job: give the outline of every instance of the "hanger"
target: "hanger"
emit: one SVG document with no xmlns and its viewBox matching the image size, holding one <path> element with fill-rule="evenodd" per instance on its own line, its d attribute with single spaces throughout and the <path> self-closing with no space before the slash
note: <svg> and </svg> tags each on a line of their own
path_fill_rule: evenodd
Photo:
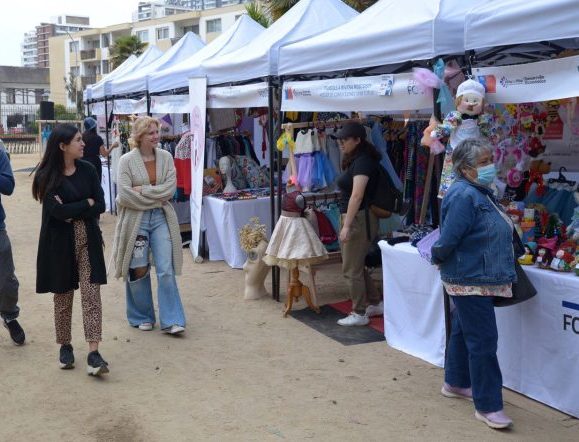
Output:
<svg viewBox="0 0 579 442">
<path fill-rule="evenodd" d="M 548 181 L 549 184 L 553 184 L 555 183 L 562 184 L 566 184 L 570 186 L 570 187 L 574 187 L 576 183 L 576 181 L 569 180 L 563 175 L 563 171 L 567 172 L 567 170 L 565 166 L 563 166 L 559 168 L 559 174 L 558 178 L 550 178 Z"/>
</svg>

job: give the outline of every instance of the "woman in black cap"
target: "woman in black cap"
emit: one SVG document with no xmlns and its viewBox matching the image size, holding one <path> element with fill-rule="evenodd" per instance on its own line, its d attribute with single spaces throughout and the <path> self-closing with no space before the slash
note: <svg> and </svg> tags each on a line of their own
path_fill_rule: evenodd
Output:
<svg viewBox="0 0 579 442">
<path fill-rule="evenodd" d="M 102 138 L 97 133 L 97 121 L 91 117 L 87 117 L 84 121 L 84 127 L 85 131 L 83 133 L 82 138 L 85 145 L 84 150 L 83 160 L 89 162 L 95 166 L 100 181 L 102 181 L 102 166 L 100 156 L 108 157 L 111 151 L 118 146 L 118 142 L 115 141 L 109 148 L 106 147 Z"/>
<path fill-rule="evenodd" d="M 382 315 L 383 309 L 380 294 L 365 268 L 365 257 L 371 244 L 371 240 L 376 236 L 378 229 L 378 220 L 371 210 L 366 210 L 370 198 L 375 193 L 378 179 L 381 155 L 371 143 L 366 140 L 366 131 L 362 124 L 353 122 L 345 124 L 336 134 L 343 157 L 342 164 L 343 172 L 336 182 L 341 191 L 340 205 L 341 219 L 341 229 L 339 237 L 342 256 L 342 269 L 352 302 L 352 312 L 345 318 L 338 320 L 338 324 L 344 326 L 363 326 L 369 324 L 369 317 Z"/>
</svg>

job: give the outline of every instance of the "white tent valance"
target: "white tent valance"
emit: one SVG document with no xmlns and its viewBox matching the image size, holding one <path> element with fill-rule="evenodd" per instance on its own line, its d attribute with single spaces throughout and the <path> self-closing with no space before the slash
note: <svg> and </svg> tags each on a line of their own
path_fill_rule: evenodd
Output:
<svg viewBox="0 0 579 442">
<path fill-rule="evenodd" d="M 342 0 L 301 0 L 279 19 L 248 44 L 234 52 L 203 62 L 202 68 L 208 79 L 208 84 L 217 84 L 249 80 L 278 74 L 278 54 L 280 46 L 301 40 L 340 25 L 350 20 L 358 14 L 355 10 L 346 5 Z M 299 57 L 292 61 L 297 65 L 301 65 L 302 61 Z M 339 47 L 336 43 L 332 50 L 339 51 Z M 322 59 L 327 54 L 318 54 Z"/>
<path fill-rule="evenodd" d="M 579 38 L 579 1 L 575 0 L 497 0 L 485 2 L 467 13 L 465 19 L 465 48 L 469 50 L 508 45 L 575 38 Z"/>
<path fill-rule="evenodd" d="M 331 72 L 395 64 L 413 60 L 428 60 L 440 55 L 464 53 L 464 14 L 473 7 L 480 4 L 485 0 L 381 0 L 347 23 L 316 36 L 281 48 L 279 58 L 279 75 L 301 74 Z"/>
<path fill-rule="evenodd" d="M 149 92 L 160 92 L 180 88 L 189 87 L 188 78 L 203 75 L 202 62 L 213 57 L 224 55 L 246 46 L 252 40 L 260 36 L 264 28 L 244 13 L 233 26 L 210 43 L 191 56 L 179 63 L 157 72 L 152 73 L 149 77 L 148 88 Z"/>
<path fill-rule="evenodd" d="M 111 91 L 113 95 L 120 95 L 146 91 L 148 87 L 148 81 L 151 75 L 159 71 L 179 63 L 195 54 L 205 46 L 204 42 L 193 32 L 187 32 L 178 42 L 155 60 L 128 74 L 123 75 L 111 82 Z"/>
</svg>

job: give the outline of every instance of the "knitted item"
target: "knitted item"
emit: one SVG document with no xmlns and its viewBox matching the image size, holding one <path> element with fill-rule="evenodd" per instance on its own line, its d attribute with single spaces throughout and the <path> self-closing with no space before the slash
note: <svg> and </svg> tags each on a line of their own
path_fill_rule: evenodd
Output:
<svg viewBox="0 0 579 442">
<path fill-rule="evenodd" d="M 156 208 L 163 208 L 171 236 L 174 271 L 177 275 L 181 274 L 183 257 L 180 230 L 176 214 L 171 204 L 162 204 L 174 195 L 176 187 L 176 174 L 171 154 L 161 149 L 155 149 L 157 168 L 157 185 L 152 186 L 139 150 L 137 147 L 121 157 L 119 164 L 118 181 L 118 192 L 116 203 L 119 210 L 112 250 L 111 259 L 115 261 L 115 278 L 121 277 L 126 280 L 136 238 L 144 211 Z M 135 186 L 142 186 L 141 194 L 131 189 Z"/>
</svg>

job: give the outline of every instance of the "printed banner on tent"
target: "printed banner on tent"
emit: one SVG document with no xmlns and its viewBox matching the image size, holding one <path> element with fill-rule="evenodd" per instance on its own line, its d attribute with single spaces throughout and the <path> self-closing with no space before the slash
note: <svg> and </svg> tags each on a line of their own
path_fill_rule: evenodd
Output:
<svg viewBox="0 0 579 442">
<path fill-rule="evenodd" d="M 91 104 L 90 107 L 90 114 L 96 116 L 101 115 L 105 115 L 105 107 L 104 100 L 103 102 L 99 102 Z"/>
<path fill-rule="evenodd" d="M 151 113 L 158 114 L 165 114 L 190 113 L 190 101 L 188 95 L 168 95 L 166 96 L 155 96 L 151 97 Z"/>
<path fill-rule="evenodd" d="M 139 100 L 125 99 L 114 100 L 114 104 L 113 108 L 114 114 L 119 115 L 130 115 L 136 113 L 146 113 L 146 100 L 145 103 L 145 107 L 143 112 L 139 111 L 138 108 L 142 106 L 143 99 Z"/>
<path fill-rule="evenodd" d="M 497 67 L 474 68 L 473 73 L 476 79 L 486 86 L 486 97 L 489 103 L 522 103 L 555 100 L 579 96 L 579 56 L 571 57 L 518 65 Z"/>
<path fill-rule="evenodd" d="M 191 253 L 195 259 L 198 255 L 199 236 L 201 227 L 201 217 L 205 143 L 207 81 L 206 77 L 189 78 L 189 101 L 191 144 L 191 193 L 190 197 L 191 217 L 191 233 L 192 235 L 190 247 Z"/>
<path fill-rule="evenodd" d="M 208 89 L 207 98 L 207 108 L 232 108 L 255 107 L 268 107 L 268 85 L 266 82 L 238 86 L 218 87 L 212 87 Z"/>
<path fill-rule="evenodd" d="M 411 73 L 404 74 L 371 76 L 365 77 L 348 77 L 337 79 L 309 81 L 287 82 L 283 83 L 282 111 L 393 111 L 431 109 L 433 100 L 418 86 Z"/>
</svg>

